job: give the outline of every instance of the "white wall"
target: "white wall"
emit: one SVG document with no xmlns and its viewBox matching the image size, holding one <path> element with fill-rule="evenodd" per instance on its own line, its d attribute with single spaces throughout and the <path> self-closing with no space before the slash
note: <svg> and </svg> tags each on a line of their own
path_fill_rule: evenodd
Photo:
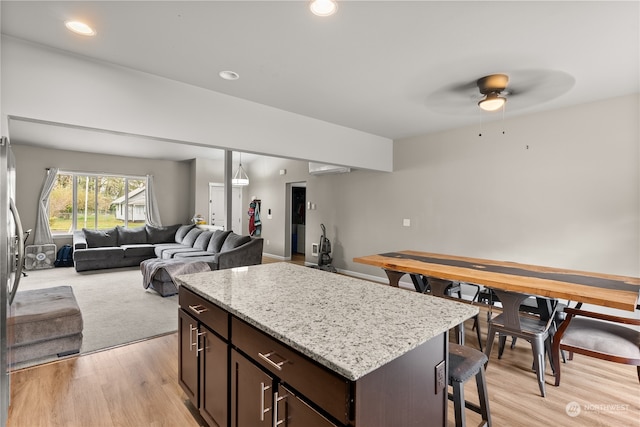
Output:
<svg viewBox="0 0 640 427">
<path fill-rule="evenodd" d="M 334 263 L 338 268 L 383 277 L 382 270 L 351 262 L 354 257 L 396 250 L 411 249 L 640 277 L 640 175 L 639 94 L 585 105 L 510 119 L 483 127 L 483 137 L 478 137 L 478 127 L 472 127 L 395 141 L 393 173 L 358 171 L 347 174 L 319 177 L 307 186 L 307 200 L 317 203 L 317 210 L 307 213 L 307 230 L 316 230 L 323 222 L 333 246 Z M 403 218 L 411 219 L 411 227 L 402 227 Z"/>
<path fill-rule="evenodd" d="M 2 36 L 2 120 L 4 129 L 8 115 L 196 143 L 248 152 L 346 165 L 373 170 L 391 170 L 393 150 L 391 140 L 352 129 L 313 119 L 156 76 L 70 54 Z"/>
</svg>

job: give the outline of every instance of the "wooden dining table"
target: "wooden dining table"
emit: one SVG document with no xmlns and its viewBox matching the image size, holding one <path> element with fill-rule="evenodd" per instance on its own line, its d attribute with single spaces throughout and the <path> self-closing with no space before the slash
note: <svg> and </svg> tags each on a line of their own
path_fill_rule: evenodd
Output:
<svg viewBox="0 0 640 427">
<path fill-rule="evenodd" d="M 390 285 L 398 287 L 400 278 L 407 273 L 411 276 L 417 291 L 421 286 L 420 277 L 428 277 L 430 286 L 439 286 L 443 289 L 436 290 L 435 294 L 444 293 L 444 288 L 454 282 L 463 282 L 492 288 L 554 299 L 565 299 L 571 301 L 631 311 L 637 309 L 640 286 L 640 278 L 532 265 L 519 263 L 406 250 L 384 253 L 353 258 L 353 262 L 379 267 L 386 272 Z"/>
</svg>

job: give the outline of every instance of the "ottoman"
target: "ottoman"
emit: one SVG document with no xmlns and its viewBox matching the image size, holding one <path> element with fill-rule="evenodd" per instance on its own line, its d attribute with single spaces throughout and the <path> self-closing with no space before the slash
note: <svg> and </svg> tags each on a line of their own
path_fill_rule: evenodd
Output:
<svg viewBox="0 0 640 427">
<path fill-rule="evenodd" d="M 146 289 L 151 288 L 164 297 L 174 295 L 178 293 L 178 289 L 173 279 L 176 275 L 202 272 L 211 270 L 210 266 L 207 262 L 201 261 L 190 261 L 183 259 L 164 259 L 154 258 L 143 261 L 140 265 L 143 278 L 143 287 Z"/>
<path fill-rule="evenodd" d="M 17 292 L 10 315 L 7 320 L 7 333 L 10 351 L 9 362 L 13 364 L 29 360 L 50 356 L 64 356 L 80 352 L 82 341 L 83 319 L 71 287 L 66 285 L 52 288 L 21 291 Z"/>
</svg>

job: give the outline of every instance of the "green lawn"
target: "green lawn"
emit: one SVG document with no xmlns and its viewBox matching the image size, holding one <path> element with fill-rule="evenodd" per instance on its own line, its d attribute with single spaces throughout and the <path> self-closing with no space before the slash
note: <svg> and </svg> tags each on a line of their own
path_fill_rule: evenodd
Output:
<svg viewBox="0 0 640 427">
<path fill-rule="evenodd" d="M 68 233 L 72 228 L 72 222 L 71 218 L 61 218 L 57 217 L 55 218 L 50 218 L 50 226 L 52 233 Z M 115 215 L 112 214 L 98 215 L 98 229 L 109 229 L 119 225 L 124 227 L 124 221 L 122 220 L 116 219 Z M 91 215 L 87 217 L 86 228 L 93 229 L 95 222 L 95 215 Z M 77 228 L 80 229 L 85 227 L 84 218 L 78 218 Z M 145 221 L 136 221 L 138 222 L 129 221 L 129 227 L 135 226 L 144 225 Z"/>
</svg>

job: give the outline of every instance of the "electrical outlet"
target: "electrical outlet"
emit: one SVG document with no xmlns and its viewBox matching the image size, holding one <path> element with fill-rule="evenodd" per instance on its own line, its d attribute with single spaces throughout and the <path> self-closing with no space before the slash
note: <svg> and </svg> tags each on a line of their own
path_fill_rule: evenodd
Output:
<svg viewBox="0 0 640 427">
<path fill-rule="evenodd" d="M 312 243 L 312 256 L 318 256 L 319 248 L 319 247 L 318 243 Z"/>
<path fill-rule="evenodd" d="M 403 219 L 403 226 L 408 227 L 410 227 L 411 223 L 410 224 L 410 219 Z"/>
<path fill-rule="evenodd" d="M 269 246 L 270 242 L 267 238 L 266 243 L 267 246 L 268 244 Z"/>
<path fill-rule="evenodd" d="M 446 376 L 445 361 L 443 360 L 435 366 L 435 378 L 436 376 L 435 393 L 438 394 L 442 390 L 446 389 Z"/>
</svg>

